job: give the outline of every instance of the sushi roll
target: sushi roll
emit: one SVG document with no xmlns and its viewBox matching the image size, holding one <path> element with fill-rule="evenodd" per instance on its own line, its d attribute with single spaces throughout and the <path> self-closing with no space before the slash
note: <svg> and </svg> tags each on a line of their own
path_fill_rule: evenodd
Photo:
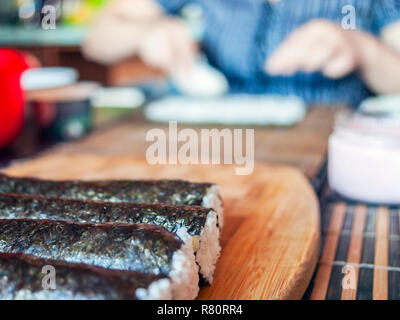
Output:
<svg viewBox="0 0 400 320">
<path fill-rule="evenodd" d="M 177 231 L 179 237 L 158 226 L 143 224 L 87 224 L 47 220 L 13 219 L 2 219 L 0 223 L 0 253 L 19 253 L 30 254 L 44 259 L 61 260 L 73 263 L 82 263 L 104 268 L 135 271 L 168 278 L 171 283 L 171 290 L 173 299 L 193 299 L 197 296 L 199 279 L 191 241 L 184 242 L 179 238 L 184 239 L 188 236 L 184 227 Z"/>
<path fill-rule="evenodd" d="M 223 206 L 218 186 L 210 183 L 196 183 L 178 180 L 105 180 L 91 181 L 69 180 L 65 181 L 47 180 L 32 178 L 11 177 L 0 173 L 0 192 L 48 196 L 86 200 L 94 200 L 112 202 L 163 203 L 177 205 L 196 205 L 213 209 L 217 214 L 219 227 L 222 228 L 223 224 Z"/>
<path fill-rule="evenodd" d="M 45 259 L 19 253 L 15 254 L 0 253 L 0 300 L 94 300 L 149 300 L 168 300 L 172 298 L 171 281 L 161 275 L 148 274 L 132 271 L 126 271 L 106 269 L 83 264 L 71 263 L 63 261 Z M 50 287 L 45 278 L 49 271 L 54 267 L 54 286 Z"/>
<path fill-rule="evenodd" d="M 127 203 L 108 203 L 96 201 L 88 201 L 57 198 L 3 193 L 0 197 L 0 219 L 14 219 L 18 218 L 59 220 L 86 223 L 142 223 L 158 225 L 165 228 L 170 232 L 177 233 L 181 228 L 185 228 L 187 232 L 186 242 L 191 240 L 200 274 L 206 283 L 212 283 L 215 266 L 221 251 L 219 239 L 221 233 L 218 227 L 216 214 L 213 210 L 197 206 L 181 206 L 161 204 Z"/>
</svg>

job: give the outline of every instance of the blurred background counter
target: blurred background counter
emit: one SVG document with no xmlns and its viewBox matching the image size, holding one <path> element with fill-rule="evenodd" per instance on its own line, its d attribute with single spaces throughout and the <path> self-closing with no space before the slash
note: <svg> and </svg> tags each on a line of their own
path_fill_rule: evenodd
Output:
<svg viewBox="0 0 400 320">
<path fill-rule="evenodd" d="M 108 66 L 101 65 L 88 60 L 82 55 L 80 47 L 87 34 L 88 26 L 98 11 L 110 0 L 2 0 L 0 11 L 0 47 L 11 47 L 29 52 L 37 57 L 44 66 L 59 66 L 72 67 L 79 70 L 81 80 L 95 81 L 108 86 L 132 84 L 144 78 L 162 77 L 162 73 L 143 64 L 139 59 L 134 57 Z M 57 9 L 56 24 L 54 28 L 44 29 L 42 23 L 45 16 L 42 10 L 46 5 L 50 5 Z"/>
</svg>

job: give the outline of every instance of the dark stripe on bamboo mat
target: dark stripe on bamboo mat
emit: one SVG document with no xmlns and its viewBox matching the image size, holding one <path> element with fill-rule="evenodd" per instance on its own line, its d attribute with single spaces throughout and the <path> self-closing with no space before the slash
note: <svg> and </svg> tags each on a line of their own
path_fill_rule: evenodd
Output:
<svg viewBox="0 0 400 320">
<path fill-rule="evenodd" d="M 400 299 L 400 207 L 370 206 L 362 204 L 331 201 L 321 202 L 322 217 L 321 221 L 322 237 L 322 248 L 320 260 L 316 271 L 304 296 L 305 299 L 355 299 L 359 300 L 382 299 Z"/>
<path fill-rule="evenodd" d="M 389 265 L 400 269 L 400 223 L 399 219 L 400 211 L 395 210 L 391 210 L 390 214 L 390 218 L 389 241 Z"/>
<path fill-rule="evenodd" d="M 372 268 L 361 268 L 359 274 L 358 284 L 357 291 L 357 300 L 372 300 L 373 298 L 373 275 L 374 273 Z"/>
</svg>

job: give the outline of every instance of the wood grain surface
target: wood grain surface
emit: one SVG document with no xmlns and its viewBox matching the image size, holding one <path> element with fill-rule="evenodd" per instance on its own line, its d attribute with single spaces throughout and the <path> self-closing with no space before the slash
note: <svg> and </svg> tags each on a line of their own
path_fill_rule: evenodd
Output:
<svg viewBox="0 0 400 320">
<path fill-rule="evenodd" d="M 26 162 L 15 164 L 5 170 L 9 174 L 21 176 L 34 176 L 55 179 L 160 179 L 165 178 L 212 182 L 220 185 L 226 213 L 225 227 L 222 234 L 222 244 L 223 250 L 217 266 L 213 285 L 202 289 L 199 296 L 200 299 L 298 299 L 302 297 L 312 276 L 318 258 L 320 243 L 320 227 L 318 202 L 313 190 L 305 176 L 298 170 L 284 166 L 257 164 L 253 173 L 247 176 L 236 176 L 234 167 L 229 165 L 207 166 L 191 166 L 187 165 L 173 166 L 150 166 L 143 159 L 130 156 L 83 155 L 60 153 L 55 152 Z"/>
<path fill-rule="evenodd" d="M 389 241 L 388 242 L 389 234 L 389 216 L 390 214 L 388 208 L 380 207 L 377 211 L 376 235 L 375 250 L 375 260 L 373 290 L 373 300 L 388 300 L 388 272 L 387 268 L 389 259 L 389 247 L 388 249 Z"/>
<path fill-rule="evenodd" d="M 319 108 L 310 108 L 303 122 L 291 127 L 254 127 L 255 133 L 255 158 L 257 162 L 289 165 L 298 168 L 310 179 L 317 175 L 326 157 L 328 138 L 332 131 L 335 115 L 345 109 L 338 107 L 323 107 Z M 155 128 L 167 130 L 168 125 L 148 122 L 139 111 L 138 113 L 125 119 L 98 129 L 84 139 L 58 145 L 50 152 L 61 154 L 80 154 L 84 153 L 100 155 L 130 156 L 141 157 L 145 156 L 146 150 L 151 143 L 146 141 L 146 135 L 149 130 Z M 179 124 L 177 128 L 182 129 L 189 127 L 198 131 L 204 127 L 186 125 L 184 126 Z M 216 126 L 207 126 L 211 129 Z"/>
<path fill-rule="evenodd" d="M 354 211 L 354 218 L 348 252 L 347 259 L 347 263 L 355 267 L 355 279 L 354 288 L 343 288 L 341 300 L 355 300 L 357 296 L 357 290 L 359 274 L 359 266 L 361 262 L 362 255 L 363 239 L 363 233 L 365 226 L 367 211 L 367 207 L 364 205 L 357 205 Z"/>
</svg>

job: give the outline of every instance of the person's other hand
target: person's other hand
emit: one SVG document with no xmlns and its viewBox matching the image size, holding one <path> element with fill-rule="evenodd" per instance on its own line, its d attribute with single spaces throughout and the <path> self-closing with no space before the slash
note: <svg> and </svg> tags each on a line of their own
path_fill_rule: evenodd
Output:
<svg viewBox="0 0 400 320">
<path fill-rule="evenodd" d="M 152 66 L 160 69 L 169 73 L 180 73 L 188 71 L 192 66 L 194 62 L 196 54 L 196 47 L 193 41 L 189 35 L 183 23 L 178 20 L 171 18 L 163 18 L 150 26 L 149 25 L 149 30 L 139 45 L 138 53 L 144 62 Z"/>
<path fill-rule="evenodd" d="M 358 68 L 360 61 L 360 51 L 357 38 L 360 34 L 356 31 L 349 31 L 345 30 L 335 23 L 327 20 L 321 20 L 317 19 L 307 23 L 292 33 L 277 49 L 266 62 L 265 67 L 267 72 L 274 75 L 289 75 L 299 71 L 312 72 L 320 71 L 326 76 L 330 78 L 339 78 L 345 76 Z"/>
</svg>

